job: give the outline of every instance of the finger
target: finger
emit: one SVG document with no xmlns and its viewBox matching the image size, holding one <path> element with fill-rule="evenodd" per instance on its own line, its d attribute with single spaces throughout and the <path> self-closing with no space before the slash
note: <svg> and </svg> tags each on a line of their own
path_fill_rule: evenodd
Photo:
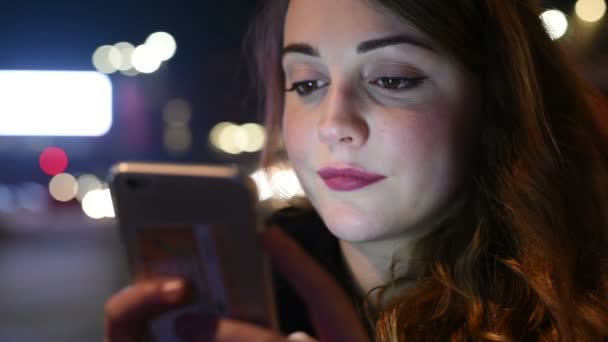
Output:
<svg viewBox="0 0 608 342">
<path fill-rule="evenodd" d="M 306 304 L 320 340 L 325 341 L 368 341 L 369 337 L 352 302 L 330 274 L 319 265 L 294 241 L 287 236 L 280 228 L 272 227 L 263 233 L 261 241 L 265 249 L 280 272 L 284 274 L 288 281 L 302 298 Z"/>
<path fill-rule="evenodd" d="M 178 318 L 175 323 L 175 333 L 182 341 L 201 342 L 213 341 L 220 342 L 254 341 L 265 342 L 272 342 L 285 341 L 285 338 L 275 332 L 253 324 L 235 320 L 227 319 L 219 319 L 212 315 L 197 313 L 199 314 L 187 314 Z"/>
<path fill-rule="evenodd" d="M 139 281 L 121 291 L 113 296 L 106 302 L 105 309 L 105 327 L 106 341 L 116 342 L 117 341 L 137 341 L 147 332 L 147 321 L 164 312 L 180 304 L 186 298 L 186 288 L 184 280 L 173 278 L 159 278 Z"/>
<path fill-rule="evenodd" d="M 297 331 L 287 336 L 287 341 L 294 342 L 319 342 L 304 332 L 300 331 Z"/>
</svg>

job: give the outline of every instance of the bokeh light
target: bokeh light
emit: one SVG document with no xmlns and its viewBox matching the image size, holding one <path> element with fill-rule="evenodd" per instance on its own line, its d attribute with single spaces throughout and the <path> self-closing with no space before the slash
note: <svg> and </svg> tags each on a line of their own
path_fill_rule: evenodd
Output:
<svg viewBox="0 0 608 342">
<path fill-rule="evenodd" d="M 260 169 L 252 174 L 250 176 L 255 183 L 258 191 L 258 197 L 259 201 L 263 201 L 273 197 L 273 190 L 267 175 L 264 171 Z"/>
<path fill-rule="evenodd" d="M 555 40 L 561 38 L 566 32 L 568 28 L 568 22 L 567 18 L 564 13 L 556 9 L 551 9 L 543 12 L 540 17 L 551 39 Z"/>
<path fill-rule="evenodd" d="M 176 98 L 167 102 L 163 109 L 163 119 L 166 124 L 173 126 L 182 126 L 186 125 L 190 122 L 192 114 L 191 106 L 185 99 Z"/>
<path fill-rule="evenodd" d="M 71 175 L 66 173 L 62 173 L 57 175 L 52 178 L 49 184 L 49 192 L 54 199 L 61 202 L 67 202 L 75 198 L 78 191 L 78 184 L 75 178 Z"/>
<path fill-rule="evenodd" d="M 89 217 L 94 219 L 111 218 L 115 216 L 112 199 L 109 189 L 104 189 L 102 190 L 94 190 L 87 193 L 84 197 L 82 201 L 82 208 L 85 214 Z"/>
<path fill-rule="evenodd" d="M 223 151 L 229 154 L 239 154 L 243 151 L 236 145 L 242 143 L 238 140 L 243 138 L 243 134 L 247 134 L 241 131 L 240 126 L 232 124 L 225 127 L 220 133 L 218 137 L 218 148 Z M 246 139 L 246 135 L 244 138 Z"/>
<path fill-rule="evenodd" d="M 109 74 L 113 73 L 117 71 L 117 66 L 121 65 L 122 58 L 120 50 L 113 46 L 109 45 L 103 45 L 96 49 L 97 50 L 93 53 L 92 60 L 94 67 L 100 72 L 104 73 Z"/>
<path fill-rule="evenodd" d="M 156 57 L 163 61 L 168 60 L 173 57 L 176 51 L 177 45 L 175 40 L 172 35 L 166 32 L 155 32 L 150 35 L 146 40 L 145 44 L 150 47 Z"/>
<path fill-rule="evenodd" d="M 170 152 L 182 153 L 188 151 L 191 146 L 192 142 L 192 135 L 189 127 L 169 126 L 165 128 L 163 139 L 164 144 L 166 149 Z"/>
<path fill-rule="evenodd" d="M 287 199 L 296 196 L 304 196 L 304 192 L 297 177 L 295 173 L 292 169 L 287 169 L 285 170 L 277 170 L 272 172 L 270 176 L 270 183 L 275 197 Z"/>
<path fill-rule="evenodd" d="M 214 147 L 228 154 L 239 154 L 243 152 L 256 152 L 262 149 L 265 141 L 265 131 L 264 127 L 256 123 L 247 123 L 240 126 L 229 122 L 221 122 L 213 127 L 209 135 L 209 139 L 213 147 Z"/>
<path fill-rule="evenodd" d="M 234 123 L 230 122 L 221 122 L 217 124 L 211 129 L 209 136 L 209 139 L 213 147 L 220 149 L 220 138 L 222 135 L 224 130 L 228 127 L 234 125 Z"/>
<path fill-rule="evenodd" d="M 232 140 L 232 143 L 238 151 L 239 154 L 244 151 L 249 145 L 250 140 L 249 139 L 248 132 L 241 126 L 235 125 L 230 132 L 227 138 Z"/>
<path fill-rule="evenodd" d="M 133 66 L 138 72 L 145 73 L 152 73 L 156 71 L 160 68 L 162 61 L 158 56 L 155 50 L 150 46 L 143 44 L 136 47 L 132 54 L 132 62 Z"/>
<path fill-rule="evenodd" d="M 304 196 L 305 194 L 303 189 L 293 169 L 287 168 L 276 168 L 270 172 L 270 176 L 263 168 L 257 171 L 250 175 L 250 176 L 254 181 L 258 190 L 258 196 L 260 201 L 266 200 L 272 197 L 280 199 L 288 199 L 297 196 Z"/>
<path fill-rule="evenodd" d="M 39 161 L 39 165 L 43 172 L 49 175 L 53 176 L 62 173 L 67 169 L 68 163 L 68 157 L 66 153 L 63 149 L 56 147 L 48 147 L 40 154 Z"/>
<path fill-rule="evenodd" d="M 265 131 L 264 127 L 256 123 L 248 123 L 241 126 L 245 132 L 247 137 L 247 144 L 241 147 L 244 152 L 256 152 L 262 149 L 265 141 Z"/>
<path fill-rule="evenodd" d="M 578 0 L 575 5 L 575 12 L 578 17 L 582 20 L 586 22 L 595 22 L 601 19 L 605 15 L 607 7 L 605 0 Z"/>
<path fill-rule="evenodd" d="M 100 180 L 95 175 L 89 174 L 83 174 L 77 178 L 78 190 L 76 195 L 76 199 L 80 201 L 84 198 L 87 193 L 94 190 L 101 190 L 103 186 Z"/>
<path fill-rule="evenodd" d="M 134 69 L 133 68 L 132 61 L 132 54 L 135 49 L 134 45 L 128 42 L 118 42 L 114 46 L 120 53 L 121 59 L 120 57 L 120 62 L 118 65 L 114 65 L 116 69 L 122 72 Z"/>
</svg>

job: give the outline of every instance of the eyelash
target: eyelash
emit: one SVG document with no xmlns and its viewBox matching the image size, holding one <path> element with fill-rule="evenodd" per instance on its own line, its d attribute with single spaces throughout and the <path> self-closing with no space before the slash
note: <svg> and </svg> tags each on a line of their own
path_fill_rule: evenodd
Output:
<svg viewBox="0 0 608 342">
<path fill-rule="evenodd" d="M 291 92 L 296 91 L 298 95 L 304 97 L 309 95 L 313 92 L 326 86 L 330 83 L 317 80 L 306 80 L 304 81 L 296 82 L 292 84 L 292 86 L 288 89 L 286 89 L 287 92 Z M 313 88 L 307 90 L 302 88 L 304 87 Z M 320 85 L 319 83 L 325 83 Z"/>
<path fill-rule="evenodd" d="M 427 77 L 416 77 L 412 78 L 404 77 L 378 77 L 368 82 L 371 84 L 382 88 L 392 92 L 399 92 L 408 90 L 414 88 L 423 82 Z M 293 83 L 291 87 L 285 90 L 287 92 L 291 92 L 295 91 L 299 96 L 304 97 L 311 95 L 315 91 L 325 87 L 330 83 L 317 80 L 306 80 Z M 394 82 L 395 80 L 398 82 L 395 87 L 387 86 L 386 82 Z"/>
<path fill-rule="evenodd" d="M 415 77 L 411 78 L 407 77 L 380 77 L 370 81 L 369 83 L 391 91 L 396 92 L 405 91 L 414 88 L 422 83 L 427 77 Z M 386 85 L 386 82 L 393 82 L 394 82 L 396 79 L 397 83 L 396 87 L 391 87 Z"/>
</svg>

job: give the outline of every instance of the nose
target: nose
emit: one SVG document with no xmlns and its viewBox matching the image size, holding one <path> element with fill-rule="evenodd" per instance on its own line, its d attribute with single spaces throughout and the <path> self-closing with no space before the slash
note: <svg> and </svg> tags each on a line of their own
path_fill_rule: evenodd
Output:
<svg viewBox="0 0 608 342">
<path fill-rule="evenodd" d="M 367 139 L 369 134 L 369 127 L 358 107 L 358 102 L 357 95 L 354 91 L 347 88 L 336 88 L 329 90 L 324 100 L 323 111 L 318 123 L 318 136 L 320 141 L 332 148 L 338 146 L 347 146 L 353 148 L 359 147 L 363 145 Z"/>
</svg>

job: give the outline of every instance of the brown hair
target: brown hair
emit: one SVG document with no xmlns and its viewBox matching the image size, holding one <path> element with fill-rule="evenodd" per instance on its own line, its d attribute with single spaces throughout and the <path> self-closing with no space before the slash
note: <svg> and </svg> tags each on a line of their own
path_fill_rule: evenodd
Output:
<svg viewBox="0 0 608 342">
<path fill-rule="evenodd" d="M 475 167 L 470 170 L 467 203 L 461 211 L 419 242 L 414 257 L 424 269 L 416 285 L 382 308 L 374 317 L 376 340 L 453 341 L 475 340 L 498 341 L 538 340 L 543 341 L 597 341 L 608 337 L 608 139 L 600 130 L 600 98 L 575 72 L 558 45 L 549 38 L 539 18 L 540 9 L 533 0 L 367 0 L 374 6 L 401 16 L 412 23 L 452 53 L 482 83 L 482 120 L 478 138 Z M 252 30 L 250 38 L 256 45 L 257 78 L 269 137 L 262 159 L 262 166 L 271 166 L 279 151 L 284 82 L 280 59 L 283 27 L 288 1 L 270 0 Z"/>
</svg>

